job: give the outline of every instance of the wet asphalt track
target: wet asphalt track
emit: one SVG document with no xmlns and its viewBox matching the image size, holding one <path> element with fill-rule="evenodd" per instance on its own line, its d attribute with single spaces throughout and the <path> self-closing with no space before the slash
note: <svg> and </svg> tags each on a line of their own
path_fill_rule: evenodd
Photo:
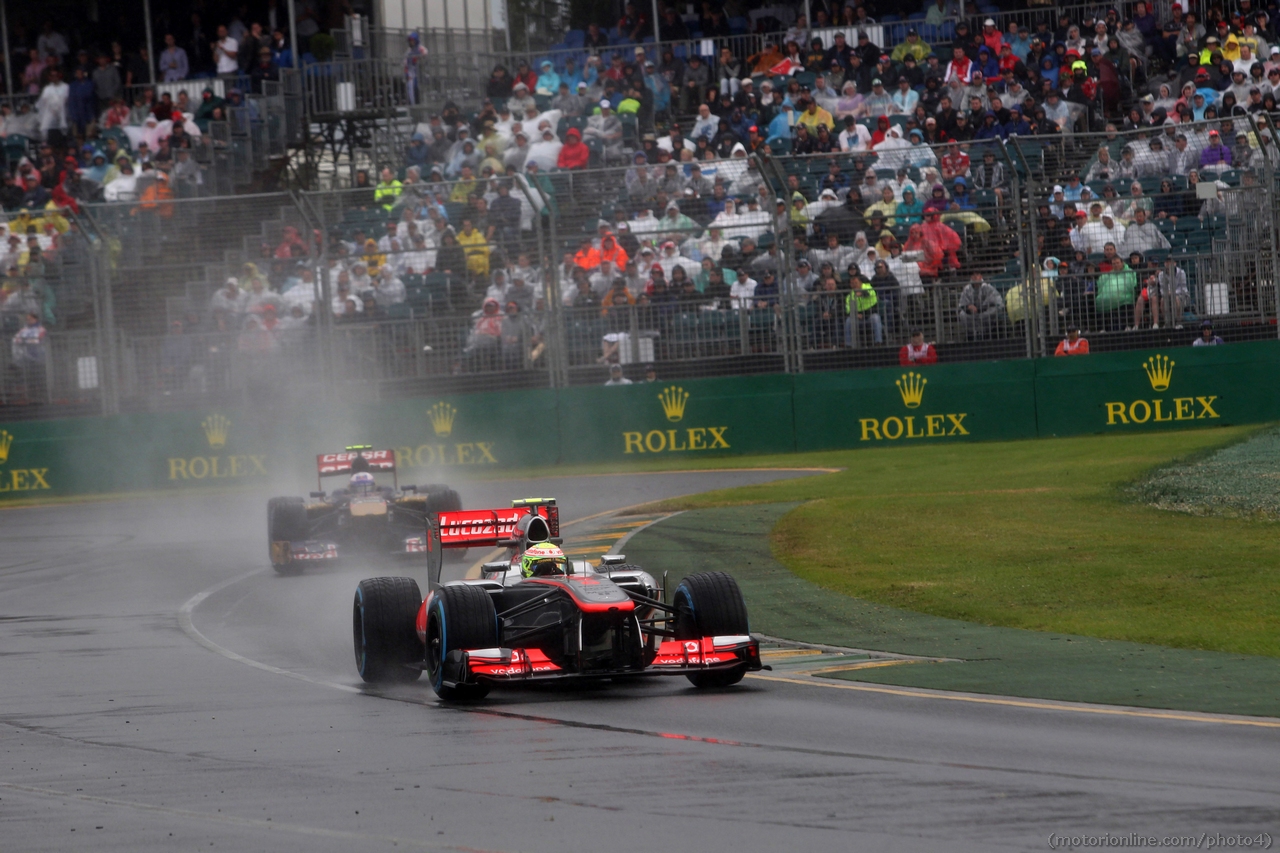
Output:
<svg viewBox="0 0 1280 853">
<path fill-rule="evenodd" d="M 0 512 L 0 851 L 220 850 L 333 851 L 400 849 L 524 851 L 988 851 L 1048 849 L 1049 833 L 1253 834 L 1280 830 L 1280 729 L 972 703 L 753 679 L 719 693 L 696 692 L 681 678 L 596 690 L 500 691 L 478 708 L 439 707 L 424 683 L 383 695 L 365 695 L 355 674 L 350 642 L 349 599 L 364 567 L 331 568 L 279 578 L 266 567 L 264 499 L 240 495 L 128 501 Z M 568 520 L 657 498 L 794 474 L 761 472 L 604 477 L 463 486 L 466 505 L 498 505 L 525 492 L 555 494 Z"/>
</svg>

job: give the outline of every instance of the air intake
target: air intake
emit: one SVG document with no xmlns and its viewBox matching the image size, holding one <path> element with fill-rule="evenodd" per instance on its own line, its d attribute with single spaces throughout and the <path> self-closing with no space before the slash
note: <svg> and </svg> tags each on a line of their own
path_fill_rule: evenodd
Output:
<svg viewBox="0 0 1280 853">
<path fill-rule="evenodd" d="M 532 544 L 549 541 L 552 537 L 549 527 L 545 519 L 540 516 L 528 516 L 529 521 L 525 532 L 525 536 L 527 543 Z"/>
</svg>

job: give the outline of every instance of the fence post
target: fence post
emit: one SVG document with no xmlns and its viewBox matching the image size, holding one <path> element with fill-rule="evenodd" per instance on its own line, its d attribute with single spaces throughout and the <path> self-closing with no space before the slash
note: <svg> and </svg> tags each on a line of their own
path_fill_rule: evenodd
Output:
<svg viewBox="0 0 1280 853">
<path fill-rule="evenodd" d="M 786 229 L 780 233 L 778 229 L 776 212 L 769 213 L 774 222 L 771 228 L 778 250 L 779 267 L 776 278 L 779 289 L 779 302 L 782 312 L 780 328 L 780 341 L 785 373 L 804 373 L 803 356 L 799 332 L 799 296 L 797 292 L 794 248 L 790 230 L 790 207 L 789 202 L 786 206 Z M 786 199 L 786 177 L 773 158 L 766 159 L 753 152 L 752 157 L 775 201 L 780 198 Z M 775 191 L 766 166 L 771 168 L 779 189 Z"/>
<path fill-rule="evenodd" d="M 1273 156 L 1280 156 L 1280 139 L 1273 120 L 1269 116 L 1265 118 L 1265 128 L 1272 141 L 1273 153 L 1267 155 L 1266 148 L 1261 141 L 1264 131 L 1259 125 L 1257 113 L 1247 115 L 1264 154 L 1266 203 L 1270 218 L 1268 236 L 1270 244 L 1271 268 L 1272 316 L 1280 319 L 1280 188 L 1277 184 L 1278 174 Z M 1258 281 L 1259 312 L 1266 318 L 1266 311 L 1262 296 L 1262 281 Z M 1277 323 L 1277 337 L 1280 337 L 1280 323 Z"/>
<path fill-rule="evenodd" d="M 92 232 L 82 226 L 80 230 L 87 244 L 91 287 L 94 297 L 96 348 L 101 413 L 105 416 L 119 413 L 119 389 L 120 373 L 117 357 L 117 336 L 114 320 L 114 306 L 109 269 L 109 249 L 105 236 L 98 228 L 86 211 L 83 218 L 89 222 Z"/>
<path fill-rule="evenodd" d="M 1046 354 L 1040 312 L 1040 281 L 1037 251 L 1037 233 L 1035 213 L 1038 185 L 1033 176 L 1030 167 L 1015 137 L 1012 145 L 1027 173 L 1027 181 L 1023 183 L 1007 145 L 1001 146 L 1011 170 L 1015 223 L 1020 239 L 1020 249 L 1021 284 L 1025 288 L 1026 332 L 1027 357 L 1032 358 Z M 1026 216 L 1029 227 L 1024 227 L 1024 202 Z"/>
<path fill-rule="evenodd" d="M 546 331 L 548 375 L 549 384 L 552 389 L 568 386 L 567 367 L 567 344 L 562 314 L 562 303 L 559 279 L 559 266 L 554 257 L 558 244 L 555 215 L 548 215 L 550 253 L 543 254 L 544 241 L 542 216 L 543 210 L 549 207 L 541 189 L 535 194 L 527 179 L 518 180 L 514 182 L 527 197 L 533 207 L 540 256 L 545 269 L 544 293 L 548 320 Z"/>
</svg>

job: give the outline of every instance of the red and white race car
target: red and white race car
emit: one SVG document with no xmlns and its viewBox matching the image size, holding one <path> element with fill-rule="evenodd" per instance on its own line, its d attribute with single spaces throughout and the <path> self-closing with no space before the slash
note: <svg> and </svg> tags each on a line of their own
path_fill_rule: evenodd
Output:
<svg viewBox="0 0 1280 853">
<path fill-rule="evenodd" d="M 698 687 L 722 687 L 738 683 L 748 671 L 762 670 L 758 642 L 750 636 L 745 602 L 733 577 L 721 572 L 698 573 L 682 578 L 668 604 L 664 588 L 650 575 L 617 555 L 606 555 L 597 566 L 560 559 L 537 561 L 532 573 L 525 555 L 533 545 L 560 545 L 558 507 L 553 499 L 514 500 L 511 508 L 440 513 L 431 530 L 429 593 L 424 601 L 413 578 L 372 578 L 359 583 L 353 603 L 353 633 L 356 662 L 362 679 L 369 683 L 415 681 L 424 670 L 436 693 L 444 699 L 479 699 L 494 685 L 570 679 L 611 679 L 655 675 L 684 675 Z M 442 549 L 480 546 L 510 548 L 508 560 L 485 564 L 482 578 L 439 584 Z"/>
</svg>

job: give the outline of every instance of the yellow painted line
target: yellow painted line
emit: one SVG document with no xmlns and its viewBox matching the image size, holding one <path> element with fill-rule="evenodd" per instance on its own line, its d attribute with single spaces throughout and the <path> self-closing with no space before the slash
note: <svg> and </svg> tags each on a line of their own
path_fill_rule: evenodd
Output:
<svg viewBox="0 0 1280 853">
<path fill-rule="evenodd" d="M 803 657 L 809 654 L 822 654 L 822 649 L 814 648 L 772 648 L 764 652 L 760 652 L 760 657 Z"/>
<path fill-rule="evenodd" d="M 1193 712 L 1172 712 L 1114 707 L 1101 707 L 1081 704 L 974 696 L 973 695 L 875 686 L 864 684 L 841 684 L 825 679 L 792 677 L 754 673 L 749 673 L 746 677 L 760 680 L 816 687 L 874 693 L 910 698 L 942 700 L 1030 709 L 1088 714 L 1256 727 L 1280 729 L 1280 720 L 1266 720 L 1225 715 L 1197 714 Z"/>
<path fill-rule="evenodd" d="M 897 659 L 889 660 L 875 660 L 816 669 L 803 670 L 805 675 L 811 675 L 888 667 L 910 664 L 936 662 L 929 660 Z"/>
</svg>

